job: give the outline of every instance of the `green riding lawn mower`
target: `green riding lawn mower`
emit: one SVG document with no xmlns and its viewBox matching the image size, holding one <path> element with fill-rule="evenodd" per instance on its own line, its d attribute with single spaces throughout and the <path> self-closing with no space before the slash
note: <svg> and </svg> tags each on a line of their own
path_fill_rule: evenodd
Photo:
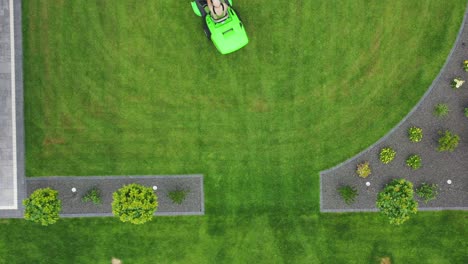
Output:
<svg viewBox="0 0 468 264">
<path fill-rule="evenodd" d="M 232 7 L 232 0 L 224 0 L 228 7 L 226 14 L 223 18 L 215 19 L 211 16 L 206 0 L 196 0 L 191 2 L 192 8 L 195 14 L 203 18 L 203 26 L 206 37 L 213 42 L 215 46 L 221 54 L 227 54 L 238 50 L 247 45 L 249 41 L 243 24 L 239 15 Z"/>
</svg>

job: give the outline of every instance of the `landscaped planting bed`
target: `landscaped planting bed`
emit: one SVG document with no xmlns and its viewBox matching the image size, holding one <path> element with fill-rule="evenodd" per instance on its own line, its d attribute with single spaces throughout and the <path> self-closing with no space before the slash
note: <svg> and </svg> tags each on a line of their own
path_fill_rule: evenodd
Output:
<svg viewBox="0 0 468 264">
<path fill-rule="evenodd" d="M 321 210 L 326 212 L 357 211 L 375 211 L 377 195 L 382 189 L 394 179 L 403 178 L 413 183 L 415 189 L 419 187 L 424 183 L 437 185 L 438 197 L 427 202 L 422 202 L 422 198 L 417 198 L 420 202 L 419 207 L 424 210 L 461 209 L 468 210 L 468 181 L 466 176 L 468 171 L 468 120 L 465 116 L 464 110 L 468 103 L 468 87 L 461 82 L 468 78 L 468 73 L 464 69 L 464 62 L 468 53 L 465 43 L 468 43 L 468 28 L 465 27 L 450 57 L 442 71 L 420 103 L 394 130 L 377 143 L 358 155 L 332 169 L 321 172 Z M 339 189 L 344 186 L 349 186 L 358 190 L 354 203 L 348 203 L 340 196 Z M 357 167 L 367 162 L 371 170 L 371 174 L 367 177 L 358 177 Z M 382 150 L 389 147 L 397 153 L 392 161 L 381 156 Z"/>
<path fill-rule="evenodd" d="M 195 175 L 193 176 L 154 176 L 108 177 L 104 176 L 98 177 L 51 177 L 31 178 L 27 179 L 27 190 L 28 196 L 36 189 L 49 187 L 58 191 L 62 206 L 61 216 L 75 217 L 98 216 L 112 216 L 112 211 L 111 204 L 113 200 L 113 193 L 118 189 L 125 185 L 136 183 L 152 188 L 156 186 L 155 194 L 157 195 L 158 207 L 155 215 L 199 215 L 204 214 L 203 179 L 202 175 Z M 96 204 L 91 201 L 83 201 L 83 198 L 87 192 L 95 187 L 100 192 L 100 204 Z M 185 200 L 179 204 L 172 201 L 168 194 L 175 190 L 188 190 Z M 71 191 L 75 187 L 75 192 Z"/>
</svg>

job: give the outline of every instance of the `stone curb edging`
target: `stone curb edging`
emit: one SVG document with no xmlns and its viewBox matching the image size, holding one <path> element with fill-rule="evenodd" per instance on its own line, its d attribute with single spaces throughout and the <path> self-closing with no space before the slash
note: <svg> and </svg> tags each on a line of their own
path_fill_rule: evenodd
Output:
<svg viewBox="0 0 468 264">
<path fill-rule="evenodd" d="M 321 209 L 322 214 L 323 213 L 342 213 L 361 212 L 372 212 L 377 213 L 380 211 L 377 209 Z M 425 207 L 423 208 L 418 208 L 418 211 L 440 211 L 467 210 L 467 208 L 465 207 Z"/>
<path fill-rule="evenodd" d="M 67 218 L 80 218 L 101 217 L 116 217 L 111 213 L 91 213 L 89 214 L 60 214 L 59 213 L 60 217 Z M 199 216 L 204 215 L 204 212 L 157 212 L 153 215 L 158 216 Z"/>
<path fill-rule="evenodd" d="M 49 176 L 33 177 L 29 177 L 25 180 L 30 181 L 43 181 L 48 179 L 65 180 L 90 180 L 113 179 L 146 179 L 150 178 L 154 179 L 177 178 L 203 178 L 202 174 L 189 174 L 187 175 L 130 175 L 114 176 L 116 175 L 110 176 Z"/>
<path fill-rule="evenodd" d="M 21 201 L 26 198 L 25 161 L 25 142 L 24 138 L 25 134 L 24 121 L 24 111 L 23 62 L 23 46 L 22 23 L 22 0 L 13 0 L 14 21 L 15 55 L 15 77 L 16 99 L 15 98 L 16 106 L 16 143 L 17 165 L 17 198 L 18 208 L 21 212 L 21 216 L 22 218 L 24 207 Z"/>
<path fill-rule="evenodd" d="M 437 85 L 442 75 L 452 59 L 452 57 L 460 43 L 460 41 L 464 32 L 465 26 L 468 20 L 468 5 L 467 5 L 462 23 L 453 46 L 444 64 L 438 74 L 422 97 L 418 102 L 404 118 L 386 134 L 381 138 L 370 146 L 352 157 L 328 169 L 319 172 L 320 198 L 320 212 L 376 212 L 379 210 L 377 209 L 323 209 L 323 195 L 322 178 L 325 174 L 333 171 L 341 167 L 354 162 L 374 148 L 386 140 L 402 126 L 406 123 L 406 122 L 421 106 Z M 440 207 L 426 207 L 418 209 L 421 211 L 460 210 L 468 210 L 468 207 L 448 207 L 444 208 Z"/>
</svg>

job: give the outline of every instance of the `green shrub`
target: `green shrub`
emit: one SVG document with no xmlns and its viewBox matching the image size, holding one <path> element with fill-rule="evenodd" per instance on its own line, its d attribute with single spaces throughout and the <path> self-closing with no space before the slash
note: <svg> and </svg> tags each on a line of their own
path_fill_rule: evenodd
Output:
<svg viewBox="0 0 468 264">
<path fill-rule="evenodd" d="M 396 155 L 396 151 L 389 147 L 387 147 L 382 149 L 381 148 L 380 155 L 380 161 L 385 164 L 391 163 L 390 162 L 394 159 Z"/>
<path fill-rule="evenodd" d="M 189 191 L 187 190 L 178 189 L 171 191 L 168 193 L 168 197 L 171 199 L 173 203 L 178 204 L 182 204 L 182 203 L 185 199 Z"/>
<path fill-rule="evenodd" d="M 113 193 L 112 212 L 116 216 L 123 222 L 129 222 L 135 224 L 142 224 L 152 219 L 158 205 L 157 197 L 151 188 L 136 184 L 130 184 L 124 186 L 115 192 Z"/>
<path fill-rule="evenodd" d="M 408 135 L 411 142 L 419 142 L 421 141 L 423 137 L 423 133 L 422 128 L 416 127 L 410 127 L 408 131 Z"/>
<path fill-rule="evenodd" d="M 25 207 L 24 219 L 34 222 L 39 223 L 44 226 L 56 223 L 59 218 L 59 213 L 61 210 L 61 202 L 58 198 L 58 192 L 50 188 L 36 189 L 27 199 L 23 200 L 23 204 Z"/>
<path fill-rule="evenodd" d="M 382 214 L 386 216 L 389 220 L 390 224 L 400 225 L 409 219 L 411 214 L 415 214 L 417 212 L 418 204 L 414 199 L 413 184 L 410 182 L 403 179 L 394 179 L 391 183 L 387 184 L 383 191 L 378 194 L 377 202 L 376 204 Z"/>
<path fill-rule="evenodd" d="M 420 168 L 422 164 L 422 160 L 420 156 L 418 155 L 412 155 L 406 160 L 406 164 L 414 170 L 415 170 Z"/>
<path fill-rule="evenodd" d="M 371 173 L 371 168 L 368 161 L 361 163 L 357 165 L 357 168 L 356 173 L 357 173 L 359 177 L 365 178 L 369 176 Z"/>
<path fill-rule="evenodd" d="M 461 87 L 464 83 L 465 81 L 459 77 L 455 78 L 454 78 L 451 83 L 452 88 L 457 89 Z"/>
<path fill-rule="evenodd" d="M 344 201 L 348 205 L 353 203 L 358 194 L 357 189 L 351 186 L 347 185 L 348 186 L 345 186 L 338 188 L 338 191 L 341 197 Z"/>
<path fill-rule="evenodd" d="M 465 117 L 467 117 L 468 119 L 468 107 L 466 108 L 464 108 L 464 113 Z"/>
<path fill-rule="evenodd" d="M 98 205 L 102 203 L 101 198 L 101 194 L 100 190 L 96 187 L 94 187 L 92 188 L 86 192 L 86 194 L 82 197 L 82 201 L 85 202 L 91 202 L 96 205 Z"/>
<path fill-rule="evenodd" d="M 455 150 L 458 145 L 460 138 L 458 135 L 454 134 L 447 130 L 444 132 L 439 132 L 440 137 L 438 141 L 439 145 L 438 147 L 438 151 L 442 152 L 443 151 L 449 151 L 451 152 Z"/>
<path fill-rule="evenodd" d="M 467 73 L 468 71 L 468 60 L 464 60 L 463 64 L 463 68 Z"/>
<path fill-rule="evenodd" d="M 448 115 L 449 111 L 448 105 L 440 103 L 441 104 L 437 104 L 434 109 L 434 115 L 438 117 L 444 117 Z"/>
<path fill-rule="evenodd" d="M 416 190 L 416 194 L 426 202 L 426 203 L 431 200 L 435 199 L 438 194 L 437 188 L 438 190 L 438 185 L 436 184 L 432 184 L 422 183 L 422 185 L 418 188 Z"/>
</svg>

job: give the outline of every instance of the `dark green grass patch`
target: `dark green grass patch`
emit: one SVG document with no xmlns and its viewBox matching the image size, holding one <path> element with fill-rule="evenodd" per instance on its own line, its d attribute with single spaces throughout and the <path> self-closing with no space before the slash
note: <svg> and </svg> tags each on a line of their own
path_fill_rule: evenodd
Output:
<svg viewBox="0 0 468 264">
<path fill-rule="evenodd" d="M 205 179 L 206 217 L 159 218 L 141 227 L 125 225 L 111 219 L 63 220 L 48 229 L 33 227 L 23 221 L 7 220 L 0 227 L 5 235 L 0 250 L 9 259 L 16 257 L 20 261 L 51 259 L 46 263 L 108 263 L 112 255 L 130 263 L 148 263 L 169 261 L 173 263 L 288 262 L 362 263 L 384 254 L 399 263 L 434 259 L 434 263 L 463 262 L 463 253 L 457 247 L 465 236 L 446 227 L 460 227 L 464 213 L 425 213 L 415 217 L 402 229 L 391 228 L 376 214 L 319 214 L 318 172 L 346 159 L 374 142 L 404 117 L 420 98 L 437 74 L 452 46 L 463 16 L 466 0 L 436 1 L 304 1 L 300 3 L 279 1 L 234 1 L 245 22 L 251 42 L 244 50 L 222 57 L 203 35 L 200 18 L 192 14 L 188 1 L 77 1 L 23 1 L 25 72 L 26 161 L 28 176 L 64 175 L 111 175 L 204 173 Z M 416 251 L 425 258 L 413 259 Z"/>
</svg>

